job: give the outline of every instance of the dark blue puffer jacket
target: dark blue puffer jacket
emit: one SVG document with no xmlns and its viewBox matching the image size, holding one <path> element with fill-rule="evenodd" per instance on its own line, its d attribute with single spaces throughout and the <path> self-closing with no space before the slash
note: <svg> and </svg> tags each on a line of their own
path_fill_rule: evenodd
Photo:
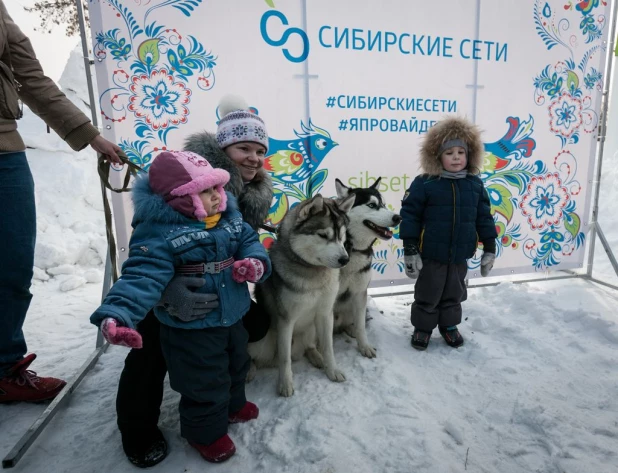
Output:
<svg viewBox="0 0 618 473">
<path fill-rule="evenodd" d="M 400 232 L 400 237 L 404 242 L 409 241 L 418 245 L 422 257 L 448 264 L 462 263 L 473 256 L 480 241 L 495 251 L 495 241 L 497 234 L 493 218 L 490 212 L 490 201 L 481 179 L 469 174 L 465 178 L 457 179 L 425 175 L 417 176 L 406 193 L 402 202 Z"/>
<path fill-rule="evenodd" d="M 162 197 L 152 192 L 148 180 L 148 175 L 137 179 L 133 188 L 134 215 L 132 225 L 134 229 L 130 241 L 129 257 L 123 265 L 122 275 L 110 290 L 102 304 L 91 316 L 90 321 L 98 326 L 105 317 L 113 317 L 125 326 L 133 328 L 161 298 L 162 292 L 174 275 L 175 267 L 183 264 L 222 261 L 232 257 L 236 260 L 252 257 L 261 260 L 266 268 L 260 283 L 270 275 L 271 267 L 269 258 L 255 231 L 243 220 L 233 196 L 227 192 L 227 207 L 216 227 L 206 230 L 203 222 L 185 217 L 165 203 Z M 198 290 L 203 293 L 217 293 L 220 307 L 212 311 L 202 319 L 186 322 L 172 316 L 164 308 L 156 307 L 155 314 L 161 323 L 178 328 L 195 329 L 233 325 L 245 315 L 250 305 L 250 296 L 247 283 L 236 283 L 232 278 L 232 266 L 217 274 L 203 274 L 206 284 Z"/>
</svg>

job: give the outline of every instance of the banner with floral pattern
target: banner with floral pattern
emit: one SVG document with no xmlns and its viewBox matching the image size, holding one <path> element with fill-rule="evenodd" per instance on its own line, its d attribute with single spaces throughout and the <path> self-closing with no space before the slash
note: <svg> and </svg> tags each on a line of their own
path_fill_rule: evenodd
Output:
<svg viewBox="0 0 618 473">
<path fill-rule="evenodd" d="M 415 2 L 392 0 L 379 8 L 354 1 L 246 0 L 90 0 L 90 13 L 100 115 L 104 134 L 119 144 L 134 163 L 146 170 L 161 150 L 181 149 L 188 134 L 206 130 L 214 132 L 220 117 L 216 106 L 225 94 L 242 95 L 266 123 L 270 138 L 264 166 L 274 179 L 274 197 L 267 224 L 276 228 L 292 206 L 319 193 L 333 197 L 335 177 L 354 187 L 368 186 L 381 175 L 381 189 L 388 207 L 398 212 L 401 199 L 419 170 L 418 147 L 428 128 L 450 113 L 474 119 L 483 131 L 486 150 L 482 172 L 497 229 L 497 260 L 493 275 L 529 273 L 582 267 L 588 236 L 597 127 L 605 75 L 606 46 L 610 8 L 606 1 L 522 0 Z M 401 243 L 397 227 L 390 241 L 375 241 L 373 270 L 375 285 L 409 283 L 403 270 Z M 127 196 L 113 196 L 119 245 L 125 248 L 130 234 L 131 205 Z M 477 277 L 482 246 L 469 263 L 470 277 Z M 276 233 L 263 232 L 260 239 L 268 247 L 276 237 Z M 119 184 L 124 169 L 114 177 Z"/>
</svg>

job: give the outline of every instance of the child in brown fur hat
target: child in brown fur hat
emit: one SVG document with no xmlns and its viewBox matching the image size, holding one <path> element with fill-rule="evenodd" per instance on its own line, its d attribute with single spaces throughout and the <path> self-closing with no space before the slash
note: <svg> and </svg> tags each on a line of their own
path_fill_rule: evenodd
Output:
<svg viewBox="0 0 618 473">
<path fill-rule="evenodd" d="M 467 272 L 467 259 L 473 257 L 480 240 L 483 244 L 484 251 L 481 261 L 481 272 L 484 277 L 488 275 L 494 263 L 497 234 L 493 218 L 490 212 L 490 201 L 482 181 L 477 175 L 481 171 L 484 149 L 479 130 L 473 124 L 462 118 L 448 117 L 431 128 L 425 137 L 421 150 L 421 167 L 424 174 L 417 176 L 406 193 L 402 202 L 400 232 L 404 245 L 404 257 L 407 277 L 417 279 L 414 293 L 415 299 L 411 311 L 411 320 L 414 330 L 411 343 L 414 348 L 423 350 L 427 348 L 433 329 L 437 326 L 446 343 L 453 347 L 460 347 L 465 341 L 456 327 L 462 320 L 461 302 L 467 299 L 465 280 Z"/>
</svg>

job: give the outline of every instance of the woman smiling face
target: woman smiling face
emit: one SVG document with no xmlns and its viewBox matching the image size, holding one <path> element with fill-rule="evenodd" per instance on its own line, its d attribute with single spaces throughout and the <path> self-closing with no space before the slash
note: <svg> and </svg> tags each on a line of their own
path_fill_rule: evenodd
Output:
<svg viewBox="0 0 618 473">
<path fill-rule="evenodd" d="M 251 142 L 241 142 L 230 145 L 223 151 L 233 160 L 240 170 L 243 181 L 248 182 L 252 180 L 257 173 L 258 169 L 262 167 L 266 151 L 265 147 L 259 143 Z"/>
</svg>

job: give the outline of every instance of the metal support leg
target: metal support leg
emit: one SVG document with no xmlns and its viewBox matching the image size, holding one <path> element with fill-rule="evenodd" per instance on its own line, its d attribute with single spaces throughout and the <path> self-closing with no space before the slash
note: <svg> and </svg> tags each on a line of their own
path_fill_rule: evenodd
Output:
<svg viewBox="0 0 618 473">
<path fill-rule="evenodd" d="M 594 229 L 604 249 L 615 272 L 618 277 L 618 262 L 601 228 L 597 222 Z M 596 281 L 592 276 L 591 279 Z"/>
<path fill-rule="evenodd" d="M 106 261 L 104 275 L 101 300 L 103 300 L 109 291 L 111 286 L 112 276 L 112 272 L 111 255 L 109 249 L 109 243 L 108 248 Z M 100 348 L 104 343 L 104 339 L 100 330 L 98 330 L 97 333 L 96 348 Z"/>
<path fill-rule="evenodd" d="M 3 460 L 2 465 L 4 469 L 14 467 L 20 459 L 26 452 L 60 408 L 68 402 L 69 396 L 76 388 L 101 355 L 107 348 L 109 344 L 106 343 L 95 350 L 61 392 L 51 403 L 38 419 L 32 425 Z"/>
</svg>

